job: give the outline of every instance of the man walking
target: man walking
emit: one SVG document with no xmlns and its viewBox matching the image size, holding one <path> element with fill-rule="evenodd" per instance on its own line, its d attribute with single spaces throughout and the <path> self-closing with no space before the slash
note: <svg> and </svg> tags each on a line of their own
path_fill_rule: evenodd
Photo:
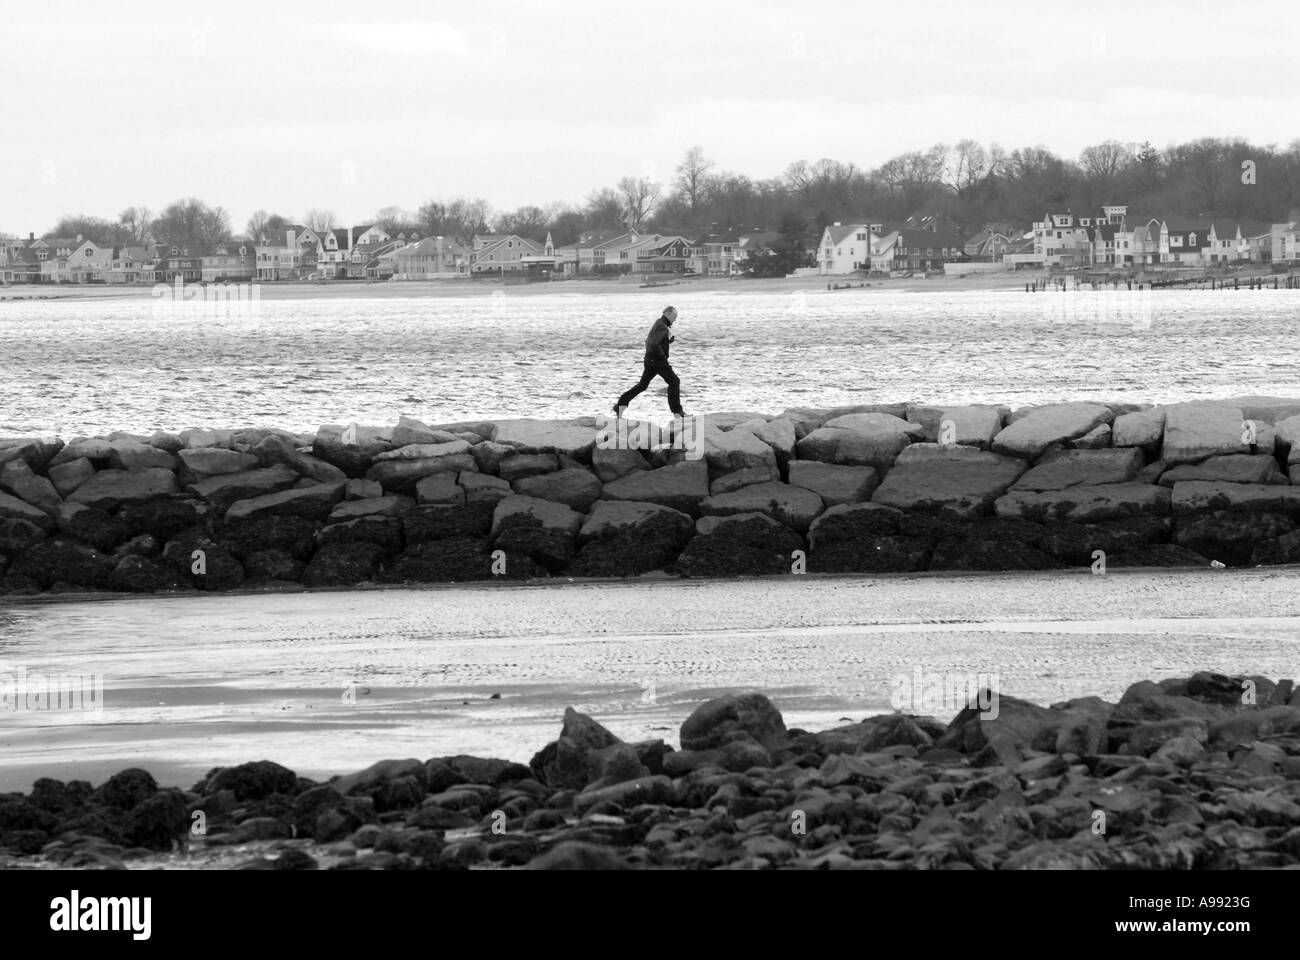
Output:
<svg viewBox="0 0 1300 960">
<path fill-rule="evenodd" d="M 643 371 L 640 381 L 621 396 L 614 406 L 615 417 L 622 417 L 632 399 L 647 389 L 654 376 L 660 376 L 668 386 L 668 404 L 674 417 L 682 418 L 686 416 L 681 407 L 680 398 L 680 381 L 669 363 L 669 346 L 676 338 L 670 335 L 670 329 L 677 316 L 677 312 L 673 306 L 667 306 L 660 318 L 656 320 L 647 337 Z"/>
</svg>

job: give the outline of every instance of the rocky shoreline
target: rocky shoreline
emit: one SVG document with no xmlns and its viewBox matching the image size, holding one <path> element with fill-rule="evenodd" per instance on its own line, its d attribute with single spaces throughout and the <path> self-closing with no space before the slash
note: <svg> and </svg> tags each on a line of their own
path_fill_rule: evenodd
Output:
<svg viewBox="0 0 1300 960">
<path fill-rule="evenodd" d="M 404 417 L 393 427 L 323 425 L 313 437 L 260 428 L 87 437 L 0 439 L 0 594 L 213 591 L 575 577 L 629 577 L 656 571 L 682 576 L 1044 569 L 1278 564 L 1300 561 L 1300 400 L 1246 398 L 1167 405 L 1072 403 L 1023 408 L 886 403 L 834 409 L 790 408 L 778 416 L 745 412 L 712 414 L 669 425 L 598 418 L 426 424 Z"/>
<path fill-rule="evenodd" d="M 160 788 L 144 769 L 123 770 L 99 786 L 41 778 L 27 794 L 0 794 L 0 867 L 107 869 L 147 866 L 258 869 L 456 869 L 502 867 L 545 869 L 1249 869 L 1300 865 L 1300 694 L 1292 681 L 1201 672 L 1187 678 L 1133 684 L 1115 705 L 1091 696 L 1045 707 L 983 690 L 946 727 L 928 717 L 895 712 L 817 733 L 786 728 L 778 709 L 759 692 L 724 696 L 700 704 L 680 726 L 680 750 L 660 740 L 626 743 L 591 717 L 568 709 L 557 737 L 527 764 L 467 756 L 384 760 L 358 772 L 317 784 L 270 760 L 213 770 L 190 790 Z"/>
</svg>

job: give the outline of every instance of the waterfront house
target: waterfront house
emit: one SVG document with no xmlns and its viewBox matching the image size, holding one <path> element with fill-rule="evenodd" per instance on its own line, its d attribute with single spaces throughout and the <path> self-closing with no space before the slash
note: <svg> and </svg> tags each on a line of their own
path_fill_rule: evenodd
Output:
<svg viewBox="0 0 1300 960">
<path fill-rule="evenodd" d="M 743 233 L 739 235 L 736 249 L 734 253 L 734 261 L 738 270 L 742 271 L 746 269 L 746 262 L 752 257 L 757 254 L 774 250 L 776 244 L 781 240 L 781 234 L 777 231 L 756 231 L 751 233 Z"/>
<path fill-rule="evenodd" d="M 1269 224 L 1256 221 L 1244 220 L 1239 222 L 1238 229 L 1241 238 L 1239 250 L 1239 258 L 1256 263 L 1270 262 L 1272 258 L 1271 237 L 1271 228 Z"/>
<path fill-rule="evenodd" d="M 124 245 L 113 247 L 106 278 L 110 283 L 129 284 L 141 282 L 142 278 L 141 273 L 143 267 L 149 260 L 149 247 L 142 245 Z"/>
<path fill-rule="evenodd" d="M 1242 238 L 1237 222 L 1229 219 L 1214 219 L 1209 222 L 1208 245 L 1206 251 L 1208 263 L 1223 263 L 1243 259 Z"/>
<path fill-rule="evenodd" d="M 450 279 L 465 276 L 469 268 L 469 252 L 463 245 L 443 236 L 435 236 L 402 246 L 391 253 L 394 269 L 392 275 L 395 280 L 417 280 Z"/>
<path fill-rule="evenodd" d="M 316 271 L 319 261 L 321 238 L 316 232 L 302 225 L 295 224 L 276 230 L 263 230 L 258 236 L 254 245 L 257 269 L 256 275 L 259 280 L 301 279 Z"/>
<path fill-rule="evenodd" d="M 635 244 L 630 244 L 625 251 L 620 251 L 620 256 L 627 254 L 632 264 L 632 273 L 684 273 L 687 259 L 691 256 L 692 243 L 681 235 L 666 236 L 655 234 L 641 239 Z"/>
<path fill-rule="evenodd" d="M 1019 233 L 1009 226 L 999 225 L 989 225 L 966 241 L 962 248 L 968 259 L 978 262 L 999 262 L 1018 239 Z"/>
<path fill-rule="evenodd" d="M 205 282 L 243 282 L 253 280 L 257 274 L 256 251 L 251 241 L 245 238 L 234 238 L 211 245 L 200 252 L 201 270 L 201 279 Z"/>
<path fill-rule="evenodd" d="M 894 271 L 924 272 L 944 270 L 946 264 L 965 261 L 964 242 L 958 234 L 926 229 L 899 229 L 880 239 L 878 246 L 878 255 L 871 258 L 869 262 L 872 269 Z"/>
<path fill-rule="evenodd" d="M 873 250 L 884 230 L 884 222 L 868 221 L 856 223 L 835 222 L 825 228 L 818 249 L 818 268 L 821 275 L 845 274 L 871 269 L 871 259 Z"/>
<path fill-rule="evenodd" d="M 364 277 L 367 261 L 364 250 L 361 255 L 353 255 L 357 247 L 365 247 L 371 252 L 390 240 L 389 234 L 376 224 L 344 228 L 333 228 L 320 234 L 317 255 L 317 271 L 325 278 Z"/>
<path fill-rule="evenodd" d="M 491 273 L 518 272 L 526 269 L 523 258 L 540 256 L 542 245 L 514 234 L 507 235 L 479 235 L 474 237 L 473 249 L 470 253 L 470 270 L 474 273 Z"/>
<path fill-rule="evenodd" d="M 1161 254 L 1165 263 L 1197 266 L 1209 263 L 1211 228 L 1208 220 L 1173 218 L 1164 222 L 1161 237 Z"/>
</svg>

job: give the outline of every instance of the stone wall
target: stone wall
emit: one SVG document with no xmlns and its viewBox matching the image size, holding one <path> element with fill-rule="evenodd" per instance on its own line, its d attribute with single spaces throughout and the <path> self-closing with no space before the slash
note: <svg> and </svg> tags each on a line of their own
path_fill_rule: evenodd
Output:
<svg viewBox="0 0 1300 960">
<path fill-rule="evenodd" d="M 395 427 L 322 426 L 313 437 L 266 429 L 203 430 L 96 438 L 0 440 L 0 594 L 98 590 L 143 592 L 572 577 L 623 577 L 661 570 L 682 576 L 1090 568 L 1277 564 L 1300 561 L 1300 400 L 1246 399 L 1164 405 L 1070 403 L 1024 408 L 889 404 L 832 409 L 788 408 L 781 416 L 720 412 L 673 427 L 608 420 L 471 422 L 430 426 L 404 417 Z"/>
</svg>

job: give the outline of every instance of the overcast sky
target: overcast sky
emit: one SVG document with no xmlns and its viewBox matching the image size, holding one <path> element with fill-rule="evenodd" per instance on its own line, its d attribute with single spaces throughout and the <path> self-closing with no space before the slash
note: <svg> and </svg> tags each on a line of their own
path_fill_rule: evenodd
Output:
<svg viewBox="0 0 1300 960">
<path fill-rule="evenodd" d="M 229 210 L 237 232 L 257 207 L 299 217 L 311 206 L 334 210 L 343 222 L 360 222 L 387 204 L 413 208 L 431 197 L 482 196 L 498 209 L 559 200 L 580 203 L 589 191 L 632 174 L 667 180 L 686 149 L 698 143 L 719 166 L 758 178 L 776 175 L 792 160 L 830 157 L 872 168 L 896 153 L 969 137 L 1009 148 L 1040 143 L 1065 156 L 1104 139 L 1165 143 L 1205 136 L 1233 136 L 1282 145 L 1300 136 L 1299 3 L 1190 0 L 1086 3 L 1034 2 L 716 2 L 631 4 L 564 2 L 359 3 L 318 0 L 16 4 L 6 0 L 0 23 L 0 231 L 42 233 L 65 212 L 112 216 L 131 204 L 159 207 L 190 194 Z"/>
</svg>

